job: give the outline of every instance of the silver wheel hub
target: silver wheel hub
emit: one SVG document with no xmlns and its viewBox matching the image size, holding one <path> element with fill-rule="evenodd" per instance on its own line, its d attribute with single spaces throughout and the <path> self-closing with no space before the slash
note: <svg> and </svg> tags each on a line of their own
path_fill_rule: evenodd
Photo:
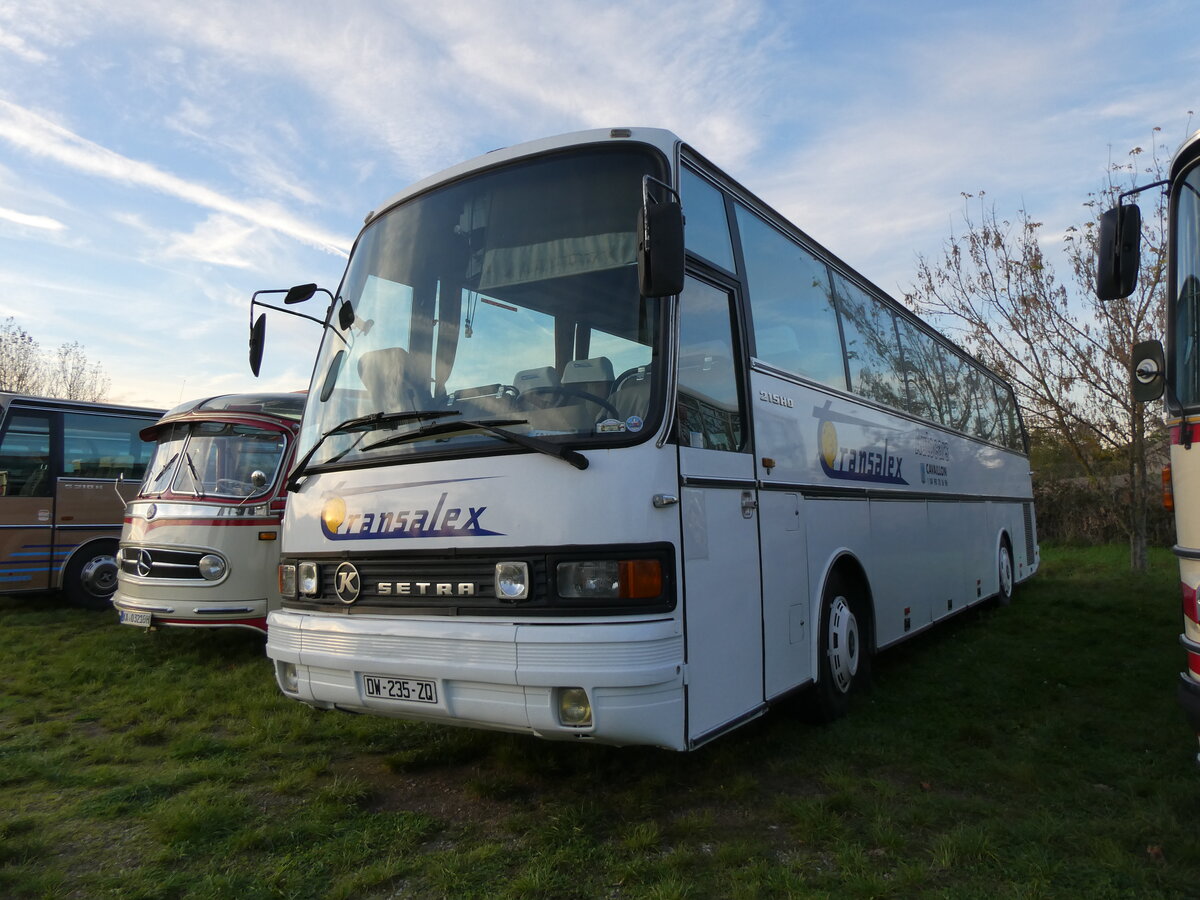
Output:
<svg viewBox="0 0 1200 900">
<path fill-rule="evenodd" d="M 848 693 L 858 668 L 861 648 L 856 619 L 845 598 L 838 595 L 833 601 L 830 610 L 828 629 L 828 660 L 833 683 L 840 693 Z"/>
<path fill-rule="evenodd" d="M 83 567 L 81 573 L 81 581 L 84 588 L 91 594 L 101 598 L 114 592 L 117 584 L 117 566 L 115 558 L 111 555 L 102 555 L 89 560 Z"/>
<path fill-rule="evenodd" d="M 1001 591 L 1006 596 L 1012 594 L 1013 584 L 1013 571 L 1011 557 L 1006 547 L 1003 547 L 1000 552 L 999 575 Z"/>
</svg>

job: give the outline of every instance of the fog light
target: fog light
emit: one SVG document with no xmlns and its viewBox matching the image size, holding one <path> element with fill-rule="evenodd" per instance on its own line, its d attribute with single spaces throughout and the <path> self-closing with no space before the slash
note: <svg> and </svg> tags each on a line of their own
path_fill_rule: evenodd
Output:
<svg viewBox="0 0 1200 900">
<path fill-rule="evenodd" d="M 288 693 L 294 694 L 298 693 L 299 684 L 298 671 L 295 663 L 276 661 L 277 680 L 282 690 Z"/>
<path fill-rule="evenodd" d="M 298 589 L 301 594 L 311 597 L 317 596 L 320 592 L 319 569 L 315 562 L 300 562 L 297 568 L 298 574 Z"/>
<path fill-rule="evenodd" d="M 200 573 L 203 578 L 210 581 L 214 581 L 218 580 L 224 576 L 226 572 L 226 562 L 220 557 L 213 554 L 206 554 L 199 560 L 198 567 Z"/>
<path fill-rule="evenodd" d="M 592 725 L 592 710 L 586 691 L 581 687 L 559 688 L 558 699 L 558 712 L 560 724 L 571 727 L 586 727 Z"/>
<path fill-rule="evenodd" d="M 524 562 L 502 562 L 495 565 L 495 589 L 497 598 L 506 601 L 514 601 L 526 599 L 529 594 L 528 564 Z"/>
<path fill-rule="evenodd" d="M 278 568 L 278 585 L 281 596 L 285 598 L 292 599 L 296 598 L 297 580 L 296 566 L 293 564 L 281 564 Z"/>
</svg>

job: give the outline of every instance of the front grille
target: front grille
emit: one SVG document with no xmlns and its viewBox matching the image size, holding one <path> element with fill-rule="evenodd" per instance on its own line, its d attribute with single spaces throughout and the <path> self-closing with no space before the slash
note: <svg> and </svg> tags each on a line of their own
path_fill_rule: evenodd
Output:
<svg viewBox="0 0 1200 900">
<path fill-rule="evenodd" d="M 126 574 L 139 577 L 184 580 L 193 579 L 202 580 L 199 569 L 199 560 L 206 554 L 201 551 L 177 550 L 158 548 L 135 548 L 125 547 L 122 552 L 121 570 Z"/>
<path fill-rule="evenodd" d="M 319 596 L 304 596 L 284 601 L 285 608 L 355 614 L 490 615 L 567 615 L 666 612 L 675 608 L 673 552 L 670 545 L 545 550 L 524 549 L 485 553 L 450 551 L 443 555 L 401 554 L 301 558 L 319 565 Z M 580 600 L 560 597 L 554 580 L 558 562 L 565 560 L 652 557 L 660 560 L 664 578 L 662 593 L 656 598 L 632 600 Z M 497 562 L 523 562 L 529 567 L 529 597 L 516 601 L 496 596 L 495 573 Z M 336 594 L 337 567 L 344 562 L 353 563 L 359 578 L 359 596 L 351 603 L 343 603 Z M 300 559 L 283 559 L 286 564 L 298 564 Z"/>
</svg>

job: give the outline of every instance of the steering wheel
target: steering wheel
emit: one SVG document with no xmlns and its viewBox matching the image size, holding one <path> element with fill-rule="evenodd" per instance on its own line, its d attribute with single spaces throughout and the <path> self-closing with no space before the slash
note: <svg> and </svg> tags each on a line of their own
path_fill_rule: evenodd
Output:
<svg viewBox="0 0 1200 900">
<path fill-rule="evenodd" d="M 559 397 L 577 398 L 599 405 L 614 418 L 620 419 L 621 415 L 614 405 L 608 400 L 599 396 L 583 390 L 561 385 L 545 385 L 528 388 L 522 393 L 519 399 L 523 402 L 532 395 L 539 394 L 547 394 Z"/>
</svg>

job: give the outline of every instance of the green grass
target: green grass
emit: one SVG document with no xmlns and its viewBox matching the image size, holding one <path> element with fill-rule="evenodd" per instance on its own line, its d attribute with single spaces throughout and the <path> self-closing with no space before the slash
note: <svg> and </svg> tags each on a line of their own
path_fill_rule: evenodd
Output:
<svg viewBox="0 0 1200 900">
<path fill-rule="evenodd" d="M 1176 564 L 1166 551 L 1155 552 L 1149 576 L 1130 575 L 1124 547 L 1045 550 L 1043 569 L 1008 608 L 982 607 L 877 658 L 874 685 L 844 720 L 827 727 L 810 727 L 790 704 L 693 754 L 555 744 L 528 738 L 313 711 L 278 695 L 260 640 L 252 635 L 165 631 L 148 634 L 43 597 L 0 600 L 0 896 L 317 898 L 458 897 L 897 897 L 1200 897 L 1200 781 L 1193 740 L 1174 701 L 1174 681 L 1182 662 Z"/>
</svg>

